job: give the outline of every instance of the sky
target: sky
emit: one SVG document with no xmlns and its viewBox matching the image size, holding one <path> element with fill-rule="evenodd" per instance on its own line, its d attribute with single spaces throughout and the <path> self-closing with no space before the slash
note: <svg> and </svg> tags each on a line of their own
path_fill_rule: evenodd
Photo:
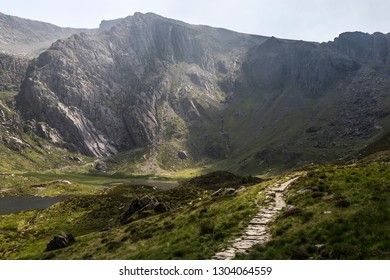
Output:
<svg viewBox="0 0 390 280">
<path fill-rule="evenodd" d="M 290 39 L 321 42 L 331 41 L 341 33 L 348 31 L 359 31 L 371 33 L 377 32 L 390 33 L 390 0 L 235 0 L 140 0 L 63 0 L 59 1 L 51 0 L 0 0 L 0 12 L 7 14 L 51 23 L 64 27 L 97 28 L 102 20 L 121 18 L 132 15 L 136 12 L 152 12 L 160 15 L 194 24 L 200 24 L 226 28 L 239 32 Z"/>
</svg>

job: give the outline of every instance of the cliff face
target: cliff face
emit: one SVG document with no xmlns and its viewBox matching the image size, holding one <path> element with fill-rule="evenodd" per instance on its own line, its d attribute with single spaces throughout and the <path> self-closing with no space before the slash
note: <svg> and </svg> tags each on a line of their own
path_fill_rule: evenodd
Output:
<svg viewBox="0 0 390 280">
<path fill-rule="evenodd" d="M 4 54 L 0 54 L 0 91 L 15 91 L 15 92 L 19 91 L 20 85 L 24 77 L 29 62 L 26 58 L 16 57 Z"/>
<path fill-rule="evenodd" d="M 289 41 L 272 38 L 249 51 L 244 59 L 241 76 L 235 86 L 236 100 L 231 106 L 236 112 L 247 99 L 253 102 L 244 108 L 248 116 L 245 121 L 249 129 L 242 128 L 235 125 L 237 118 L 230 118 L 226 126 L 232 127 L 231 132 L 249 136 L 254 140 L 246 145 L 253 147 L 257 146 L 258 152 L 253 149 L 250 155 L 244 158 L 242 168 L 247 168 L 246 163 L 254 161 L 261 166 L 286 165 L 300 163 L 321 162 L 342 157 L 349 153 L 353 153 L 368 142 L 388 129 L 390 108 L 389 103 L 389 90 L 390 76 L 388 54 L 390 36 L 378 33 L 372 35 L 356 32 L 342 34 L 333 42 L 320 44 L 297 41 Z M 235 112 L 229 110 L 230 117 Z M 245 120 L 245 113 L 240 117 Z"/>
<path fill-rule="evenodd" d="M 84 153 L 97 156 L 114 154 L 118 151 L 151 144 L 157 141 L 164 127 L 163 121 L 167 122 L 174 118 L 191 120 L 200 114 L 193 99 L 199 97 L 199 102 L 205 106 L 218 107 L 221 96 L 217 95 L 219 90 L 218 82 L 223 75 L 229 75 L 234 69 L 234 60 L 242 51 L 263 41 L 262 37 L 243 35 L 228 31 L 190 25 L 160 17 L 152 14 L 137 14 L 123 20 L 108 31 L 95 36 L 90 36 L 85 34 L 75 35 L 68 39 L 56 42 L 31 65 L 18 98 L 19 107 L 26 117 L 46 122 L 59 130 L 65 140 L 74 144 Z"/>
<path fill-rule="evenodd" d="M 286 166 L 331 160 L 355 151 L 389 128 L 389 113 L 389 35 L 382 34 L 344 33 L 332 43 L 320 44 L 247 35 L 204 26 L 195 26 L 150 14 L 136 14 L 125 19 L 103 22 L 97 34 L 79 34 L 55 43 L 30 64 L 17 100 L 17 106 L 24 118 L 45 123 L 56 130 L 64 141 L 68 142 L 74 150 L 93 156 L 107 156 L 139 147 L 151 147 L 152 155 L 161 163 L 174 168 L 170 158 L 178 158 L 178 153 L 196 161 L 202 159 L 224 160 L 235 170 L 255 170 L 276 166 Z"/>
</svg>

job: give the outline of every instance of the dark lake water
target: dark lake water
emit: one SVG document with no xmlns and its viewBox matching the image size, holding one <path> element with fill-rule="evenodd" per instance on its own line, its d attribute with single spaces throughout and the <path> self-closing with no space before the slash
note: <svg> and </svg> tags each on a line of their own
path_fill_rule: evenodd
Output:
<svg viewBox="0 0 390 280">
<path fill-rule="evenodd" d="M 37 209 L 43 209 L 49 207 L 54 204 L 58 202 L 62 201 L 67 197 L 50 197 L 28 196 L 14 196 L 10 197 L 0 197 L 0 215 L 10 214 L 22 211 Z M 117 183 L 107 184 L 108 186 L 125 185 L 142 185 L 155 187 L 161 189 L 169 189 L 177 187 L 178 183 L 171 181 L 165 181 L 141 180 L 139 181 L 134 181 L 123 183 Z"/>
<path fill-rule="evenodd" d="M 14 196 L 12 197 L 0 197 L 0 215 L 8 214 L 23 211 L 35 209 L 43 209 L 48 207 L 58 202 L 63 201 L 66 197 L 48 197 L 26 196 Z"/>
</svg>

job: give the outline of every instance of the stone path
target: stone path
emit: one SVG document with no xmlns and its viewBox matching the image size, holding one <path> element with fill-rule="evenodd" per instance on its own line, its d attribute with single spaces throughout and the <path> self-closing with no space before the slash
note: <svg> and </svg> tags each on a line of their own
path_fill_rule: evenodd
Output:
<svg viewBox="0 0 390 280">
<path fill-rule="evenodd" d="M 284 183 L 273 188 L 271 188 L 266 191 L 265 200 L 268 205 L 257 213 L 250 222 L 248 226 L 246 227 L 242 236 L 232 241 L 230 247 L 223 251 L 217 253 L 211 258 L 217 260 L 226 260 L 233 259 L 237 253 L 247 253 L 250 248 L 257 244 L 265 244 L 271 240 L 271 236 L 269 230 L 269 224 L 275 219 L 277 214 L 287 205 L 283 198 L 283 192 L 289 187 L 291 183 L 300 177 L 296 177 Z"/>
</svg>

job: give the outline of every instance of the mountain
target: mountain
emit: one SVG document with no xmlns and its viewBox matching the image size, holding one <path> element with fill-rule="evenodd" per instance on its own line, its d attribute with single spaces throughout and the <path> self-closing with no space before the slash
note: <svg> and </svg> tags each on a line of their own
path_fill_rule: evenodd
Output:
<svg viewBox="0 0 390 280">
<path fill-rule="evenodd" d="M 104 156 L 137 147 L 156 144 L 167 134 L 168 139 L 175 137 L 176 141 L 185 143 L 188 137 L 187 128 L 193 122 L 203 122 L 208 114 L 218 114 L 226 97 L 219 84 L 223 80 L 232 78 L 236 69 L 236 59 L 250 48 L 264 41 L 264 37 L 245 35 L 225 30 L 201 26 L 192 26 L 184 23 L 163 18 L 153 14 L 136 14 L 123 20 L 109 30 L 94 36 L 83 34 L 73 36 L 66 40 L 56 42 L 52 47 L 31 64 L 18 99 L 18 104 L 25 117 L 45 122 L 58 130 L 65 140 L 75 145 L 78 151 L 93 156 Z"/>
<path fill-rule="evenodd" d="M 74 164 L 80 157 L 75 157 L 68 151 L 64 149 L 65 143 L 59 142 L 60 138 L 49 128 L 42 124 L 37 126 L 21 118 L 17 111 L 15 101 L 15 97 L 18 93 L 30 62 L 31 57 L 37 56 L 40 52 L 47 48 L 55 41 L 61 38 L 65 38 L 71 35 L 82 31 L 89 32 L 94 32 L 83 29 L 62 28 L 51 24 L 29 20 L 7 15 L 0 13 L 0 159 L 0 172 L 14 172 L 20 170 L 35 170 L 53 168 L 59 168 L 68 165 Z M 44 136 L 50 140 L 42 139 L 39 135 Z"/>
<path fill-rule="evenodd" d="M 136 14 L 127 18 L 101 22 L 99 29 L 75 33 L 62 39 L 53 33 L 41 53 L 35 46 L 45 41 L 51 25 L 41 24 L 24 35 L 31 36 L 31 44 L 19 35 L 14 51 L 24 45 L 27 55 L 0 53 L 0 259 L 209 259 L 215 256 L 230 258 L 233 252 L 241 251 L 237 258 L 262 259 L 389 259 L 390 139 L 390 79 L 389 56 L 390 34 L 351 32 L 341 34 L 334 41 L 323 44 L 236 33 L 225 29 L 191 25 L 152 14 Z M 26 210 L 24 200 L 45 202 L 44 209 Z M 11 29 L 1 29 L 3 38 L 14 38 Z M 46 199 L 61 201 L 47 208 Z M 26 20 L 9 18 L 15 22 L 35 23 Z M 32 39 L 38 32 L 43 39 Z"/>
<path fill-rule="evenodd" d="M 344 157 L 348 154 L 353 154 L 389 129 L 389 68 L 388 49 L 390 36 L 378 33 L 371 35 L 358 32 L 341 34 L 334 42 L 319 44 L 296 41 L 287 41 L 271 38 L 263 44 L 251 50 L 243 62 L 241 77 L 235 85 L 236 98 L 228 110 L 225 126 L 230 127 L 230 131 L 239 136 L 245 135 L 247 140 L 244 146 L 249 148 L 249 153 L 242 159 L 253 167 L 253 159 L 259 165 L 271 167 L 274 165 L 307 164 L 311 162 L 322 163 Z M 237 125 L 237 118 L 232 117 L 235 112 L 242 112 L 241 117 L 243 125 Z M 245 149 L 239 149 L 237 156 L 245 153 Z M 232 139 L 232 143 L 238 144 L 240 140 Z M 255 155 L 252 147 L 258 147 Z"/>
<path fill-rule="evenodd" d="M 34 54 L 34 53 L 39 52 L 49 47 L 55 40 L 66 38 L 73 34 L 83 32 L 91 32 L 86 29 L 64 28 L 51 24 L 43 22 L 25 19 L 0 13 L 0 50 L 4 53 L 20 55 Z"/>
<path fill-rule="evenodd" d="M 283 169 L 313 163 L 324 163 L 355 154 L 369 144 L 389 132 L 389 34 L 352 32 L 342 34 L 332 42 L 322 44 L 249 35 L 206 26 L 196 26 L 154 15 L 137 13 L 126 18 L 102 23 L 99 30 L 92 34 L 80 33 L 56 42 L 38 57 L 30 62 L 19 93 L 16 98 L 16 107 L 23 119 L 32 122 L 36 132 L 46 126 L 73 151 L 87 155 L 112 157 L 112 165 L 119 164 L 114 155 L 134 150 L 142 172 L 179 169 L 211 163 L 215 168 L 244 173 L 254 173 L 274 168 Z"/>
</svg>

